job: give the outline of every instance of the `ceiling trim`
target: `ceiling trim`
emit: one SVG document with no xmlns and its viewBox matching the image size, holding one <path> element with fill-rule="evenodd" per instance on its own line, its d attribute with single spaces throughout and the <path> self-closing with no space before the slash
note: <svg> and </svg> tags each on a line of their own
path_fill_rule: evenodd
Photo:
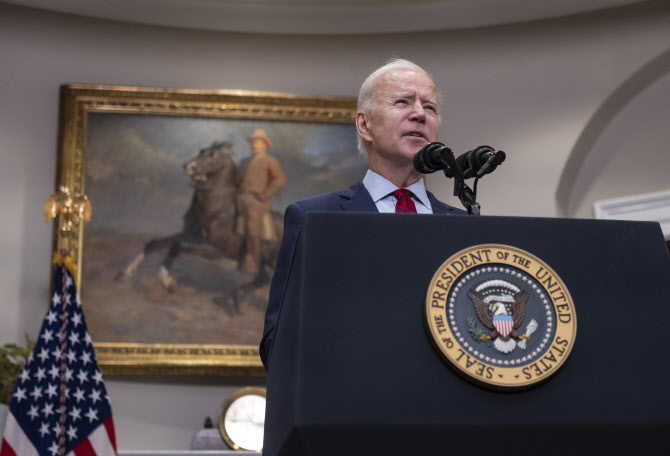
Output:
<svg viewBox="0 0 670 456">
<path fill-rule="evenodd" d="M 504 0 L 425 0 L 403 1 L 358 0 L 354 2 L 333 0 L 3 0 L 4 2 L 27 7 L 88 17 L 143 24 L 215 31 L 279 34 L 368 34 L 451 30 L 499 25 L 545 19 L 590 12 L 641 2 L 645 0 Z"/>
</svg>

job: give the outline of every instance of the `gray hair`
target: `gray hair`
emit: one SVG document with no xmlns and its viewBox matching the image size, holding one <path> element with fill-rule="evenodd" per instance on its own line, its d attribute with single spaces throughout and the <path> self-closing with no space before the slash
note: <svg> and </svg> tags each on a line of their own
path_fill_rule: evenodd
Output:
<svg viewBox="0 0 670 456">
<path fill-rule="evenodd" d="M 422 73 L 432 80 L 431 76 L 422 68 L 409 60 L 397 58 L 392 58 L 379 68 L 370 74 L 365 80 L 360 88 L 357 103 L 357 111 L 362 111 L 370 116 L 376 107 L 376 101 L 377 81 L 380 76 L 390 71 L 402 69 L 403 70 L 410 70 Z M 358 135 L 357 143 L 359 154 L 363 156 L 367 154 L 362 138 Z"/>
</svg>

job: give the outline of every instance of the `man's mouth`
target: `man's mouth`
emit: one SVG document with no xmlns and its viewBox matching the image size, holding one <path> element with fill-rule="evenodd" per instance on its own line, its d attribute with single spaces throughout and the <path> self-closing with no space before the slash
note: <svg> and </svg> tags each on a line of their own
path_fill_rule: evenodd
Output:
<svg viewBox="0 0 670 456">
<path fill-rule="evenodd" d="M 419 138 L 426 139 L 424 135 L 419 132 L 410 132 L 405 135 L 407 136 L 415 137 Z"/>
</svg>

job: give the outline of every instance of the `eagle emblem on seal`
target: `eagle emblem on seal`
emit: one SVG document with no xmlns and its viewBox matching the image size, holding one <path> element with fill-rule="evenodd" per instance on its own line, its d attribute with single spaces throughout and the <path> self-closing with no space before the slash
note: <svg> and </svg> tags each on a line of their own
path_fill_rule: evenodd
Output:
<svg viewBox="0 0 670 456">
<path fill-rule="evenodd" d="M 526 343 L 539 324 L 533 319 L 527 326 L 525 333 L 520 335 L 518 331 L 525 319 L 526 306 L 528 299 L 528 293 L 520 289 L 515 285 L 504 280 L 497 279 L 484 282 L 469 290 L 467 294 L 474 306 L 475 313 L 482 324 L 491 331 L 487 334 L 483 330 L 477 339 L 481 341 L 493 341 L 493 345 L 500 353 L 511 353 L 518 346 L 522 349 L 526 349 Z"/>
</svg>

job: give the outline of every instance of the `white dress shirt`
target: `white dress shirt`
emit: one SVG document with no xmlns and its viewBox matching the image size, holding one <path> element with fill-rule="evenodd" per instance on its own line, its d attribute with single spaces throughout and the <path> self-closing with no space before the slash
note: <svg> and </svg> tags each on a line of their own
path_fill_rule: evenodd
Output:
<svg viewBox="0 0 670 456">
<path fill-rule="evenodd" d="M 395 208 L 397 200 L 391 193 L 398 189 L 393 183 L 381 176 L 369 170 L 368 170 L 363 180 L 363 184 L 371 196 L 377 208 L 380 213 L 395 213 Z M 415 203 L 418 214 L 433 214 L 432 207 L 427 195 L 423 177 L 418 181 L 406 188 L 412 192 L 412 199 Z"/>
</svg>

